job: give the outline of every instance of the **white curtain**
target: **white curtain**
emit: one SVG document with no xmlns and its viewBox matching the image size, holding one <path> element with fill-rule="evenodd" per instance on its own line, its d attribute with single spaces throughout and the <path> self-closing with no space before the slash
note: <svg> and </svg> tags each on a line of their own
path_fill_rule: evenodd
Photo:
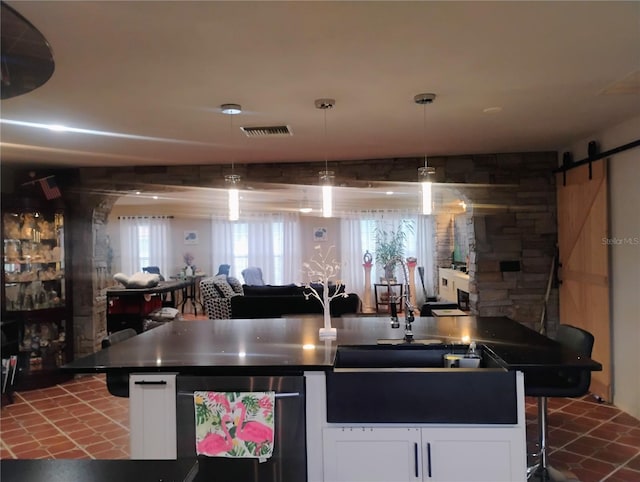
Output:
<svg viewBox="0 0 640 482">
<path fill-rule="evenodd" d="M 241 271 L 251 266 L 260 267 L 266 284 L 284 284 L 298 282 L 301 276 L 299 270 L 301 265 L 299 217 L 295 214 L 244 214 L 241 220 L 233 222 L 219 216 L 212 216 L 212 252 L 213 272 L 216 273 L 220 264 L 231 264 L 230 274 L 243 282 Z"/>
<path fill-rule="evenodd" d="M 121 257 L 121 271 L 126 274 L 132 274 L 141 271 L 144 266 L 157 266 L 165 278 L 169 278 L 171 267 L 170 256 L 172 252 L 171 241 L 171 219 L 163 216 L 137 216 L 133 217 L 120 217 Z"/>
<path fill-rule="evenodd" d="M 341 228 L 340 251 L 342 254 L 340 278 L 345 285 L 347 292 L 358 294 L 361 299 L 364 299 L 365 275 L 363 265 L 363 257 L 367 248 L 371 253 L 374 246 L 368 247 L 362 236 L 362 221 L 356 217 L 343 218 L 340 219 Z"/>
</svg>

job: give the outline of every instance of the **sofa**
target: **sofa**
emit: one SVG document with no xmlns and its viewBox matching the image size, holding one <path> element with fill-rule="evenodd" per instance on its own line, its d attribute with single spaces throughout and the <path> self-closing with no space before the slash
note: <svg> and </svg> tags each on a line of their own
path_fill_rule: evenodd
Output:
<svg viewBox="0 0 640 482">
<path fill-rule="evenodd" d="M 262 286 L 242 285 L 233 277 L 218 277 L 204 278 L 200 284 L 205 313 L 211 319 L 252 318 L 277 318 L 285 315 L 308 314 L 322 314 L 323 310 L 321 303 L 313 297 L 306 298 L 304 294 L 306 290 L 303 286 L 293 285 L 266 285 Z M 358 313 L 361 309 L 361 301 L 357 294 L 351 292 L 345 296 L 333 299 L 330 304 L 331 315 L 336 317 L 346 314 Z M 314 285 L 314 286 L 322 296 L 322 285 Z M 330 294 L 335 293 L 335 286 L 329 286 Z"/>
</svg>

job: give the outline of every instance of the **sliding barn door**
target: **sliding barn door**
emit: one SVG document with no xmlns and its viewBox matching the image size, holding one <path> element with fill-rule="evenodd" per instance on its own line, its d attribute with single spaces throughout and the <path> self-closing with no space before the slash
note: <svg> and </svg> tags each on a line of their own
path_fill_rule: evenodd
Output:
<svg viewBox="0 0 640 482">
<path fill-rule="evenodd" d="M 603 365 L 603 371 L 592 373 L 591 392 L 607 401 L 611 401 L 611 335 L 609 298 L 608 219 L 607 170 L 606 159 L 591 163 L 591 179 L 588 165 L 579 166 L 566 172 L 566 183 L 563 183 L 563 173 L 557 175 L 558 231 L 560 274 L 560 323 L 573 325 L 591 332 L 595 338 L 592 358 Z"/>
</svg>

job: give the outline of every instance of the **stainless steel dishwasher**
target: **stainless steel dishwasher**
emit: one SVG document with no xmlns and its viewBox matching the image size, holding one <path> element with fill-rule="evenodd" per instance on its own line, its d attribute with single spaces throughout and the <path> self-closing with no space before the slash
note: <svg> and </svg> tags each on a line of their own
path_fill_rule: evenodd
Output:
<svg viewBox="0 0 640 482">
<path fill-rule="evenodd" d="M 177 446 L 178 458 L 192 458 L 196 456 L 195 445 L 195 420 L 193 391 L 243 392 L 274 391 L 276 395 L 275 410 L 274 443 L 273 455 L 265 462 L 259 463 L 257 459 L 241 459 L 198 456 L 199 472 L 196 481 L 236 482 L 240 480 L 244 482 L 302 482 L 307 480 L 305 412 L 305 393 L 304 376 L 177 376 Z"/>
</svg>

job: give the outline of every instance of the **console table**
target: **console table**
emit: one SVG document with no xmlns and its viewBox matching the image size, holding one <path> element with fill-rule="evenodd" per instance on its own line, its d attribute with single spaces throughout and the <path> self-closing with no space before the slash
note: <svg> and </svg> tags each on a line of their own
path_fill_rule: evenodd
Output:
<svg viewBox="0 0 640 482">
<path fill-rule="evenodd" d="M 157 286 L 150 288 L 110 288 L 106 290 L 107 304 L 107 332 L 112 333 L 127 328 L 133 328 L 139 333 L 143 332 L 144 317 L 153 311 L 162 307 L 163 303 L 163 295 L 170 294 L 170 298 L 165 303 L 176 308 L 177 293 L 195 281 L 186 279 L 184 280 L 166 281 L 160 282 Z"/>
<path fill-rule="evenodd" d="M 374 283 L 374 289 L 376 312 L 380 312 L 379 306 L 387 307 L 384 312 L 391 312 L 391 304 L 396 297 L 397 312 L 399 313 L 403 311 L 403 305 L 402 301 L 403 291 L 403 285 L 398 283 Z M 381 299 L 383 294 L 389 295 L 387 299 Z"/>
</svg>

